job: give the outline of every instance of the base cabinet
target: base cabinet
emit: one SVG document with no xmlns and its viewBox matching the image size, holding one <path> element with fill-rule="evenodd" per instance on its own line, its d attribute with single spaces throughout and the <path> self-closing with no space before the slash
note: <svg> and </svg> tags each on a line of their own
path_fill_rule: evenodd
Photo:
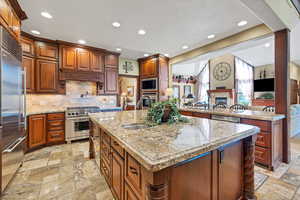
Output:
<svg viewBox="0 0 300 200">
<path fill-rule="evenodd" d="M 125 185 L 125 195 L 124 200 L 139 200 L 139 199 L 134 193 L 130 187 L 126 184 Z"/>
<path fill-rule="evenodd" d="M 64 122 L 65 118 L 64 113 L 48 113 L 50 114 L 46 114 L 30 115 L 28 118 L 28 150 L 32 150 L 42 146 L 61 143 L 64 143 L 65 139 L 65 126 Z"/>
<path fill-rule="evenodd" d="M 122 158 L 113 150 L 112 149 L 112 153 L 111 172 L 111 177 L 112 175 L 111 182 L 111 186 L 113 194 L 117 197 L 117 199 L 121 200 L 123 199 L 124 183 L 124 162 Z"/>
</svg>

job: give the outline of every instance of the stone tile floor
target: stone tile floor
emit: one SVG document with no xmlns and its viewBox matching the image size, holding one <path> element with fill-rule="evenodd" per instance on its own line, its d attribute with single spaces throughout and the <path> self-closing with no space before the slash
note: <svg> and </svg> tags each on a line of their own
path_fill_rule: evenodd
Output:
<svg viewBox="0 0 300 200">
<path fill-rule="evenodd" d="M 23 165 L 19 170 L 16 176 L 9 185 L 2 197 L 3 200 L 113 200 L 113 197 L 94 160 L 89 160 L 89 155 L 88 150 L 89 146 L 87 141 L 83 141 L 70 144 L 60 145 L 45 148 L 26 154 Z M 291 140 L 292 157 L 292 161 L 289 165 L 283 164 L 274 172 L 270 172 L 256 166 L 255 170 L 259 173 L 263 183 L 256 191 L 258 200 L 300 200 L 300 135 Z"/>
</svg>

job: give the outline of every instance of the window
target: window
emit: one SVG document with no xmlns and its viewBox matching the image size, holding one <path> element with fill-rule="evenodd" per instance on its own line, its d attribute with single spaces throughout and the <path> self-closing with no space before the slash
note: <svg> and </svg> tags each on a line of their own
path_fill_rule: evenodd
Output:
<svg viewBox="0 0 300 200">
<path fill-rule="evenodd" d="M 210 64 L 206 63 L 199 74 L 198 74 L 196 78 L 197 80 L 197 86 L 198 90 L 197 97 L 197 101 L 199 102 L 208 104 L 208 95 L 207 91 L 209 90 L 209 65 Z"/>
<path fill-rule="evenodd" d="M 252 66 L 240 59 L 236 57 L 235 56 L 236 85 L 237 103 L 241 104 L 246 105 L 246 106 L 251 105 L 251 101 L 253 96 L 253 72 L 254 70 Z"/>
</svg>

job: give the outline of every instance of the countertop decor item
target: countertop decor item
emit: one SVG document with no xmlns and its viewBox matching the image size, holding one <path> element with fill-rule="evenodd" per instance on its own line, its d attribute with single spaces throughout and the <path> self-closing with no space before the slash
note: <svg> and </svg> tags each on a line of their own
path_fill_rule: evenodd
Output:
<svg viewBox="0 0 300 200">
<path fill-rule="evenodd" d="M 148 125 L 153 126 L 158 125 L 165 122 L 172 124 L 178 122 L 188 122 L 188 119 L 184 117 L 180 116 L 182 115 L 180 114 L 176 104 L 176 100 L 173 99 L 171 100 L 160 102 L 158 102 L 152 105 L 147 114 L 147 119 L 146 121 Z"/>
</svg>

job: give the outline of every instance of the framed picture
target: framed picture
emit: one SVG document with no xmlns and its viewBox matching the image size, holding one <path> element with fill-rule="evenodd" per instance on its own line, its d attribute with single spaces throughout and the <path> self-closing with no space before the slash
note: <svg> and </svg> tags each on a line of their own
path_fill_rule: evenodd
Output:
<svg viewBox="0 0 300 200">
<path fill-rule="evenodd" d="M 128 86 L 127 89 L 127 96 L 132 97 L 134 96 L 134 86 Z"/>
<path fill-rule="evenodd" d="M 186 98 L 189 94 L 193 93 L 191 91 L 191 86 L 189 85 L 185 85 L 184 88 L 184 95 Z"/>
<path fill-rule="evenodd" d="M 173 98 L 179 99 L 180 97 L 180 86 L 176 85 L 174 85 L 173 88 Z"/>
</svg>

